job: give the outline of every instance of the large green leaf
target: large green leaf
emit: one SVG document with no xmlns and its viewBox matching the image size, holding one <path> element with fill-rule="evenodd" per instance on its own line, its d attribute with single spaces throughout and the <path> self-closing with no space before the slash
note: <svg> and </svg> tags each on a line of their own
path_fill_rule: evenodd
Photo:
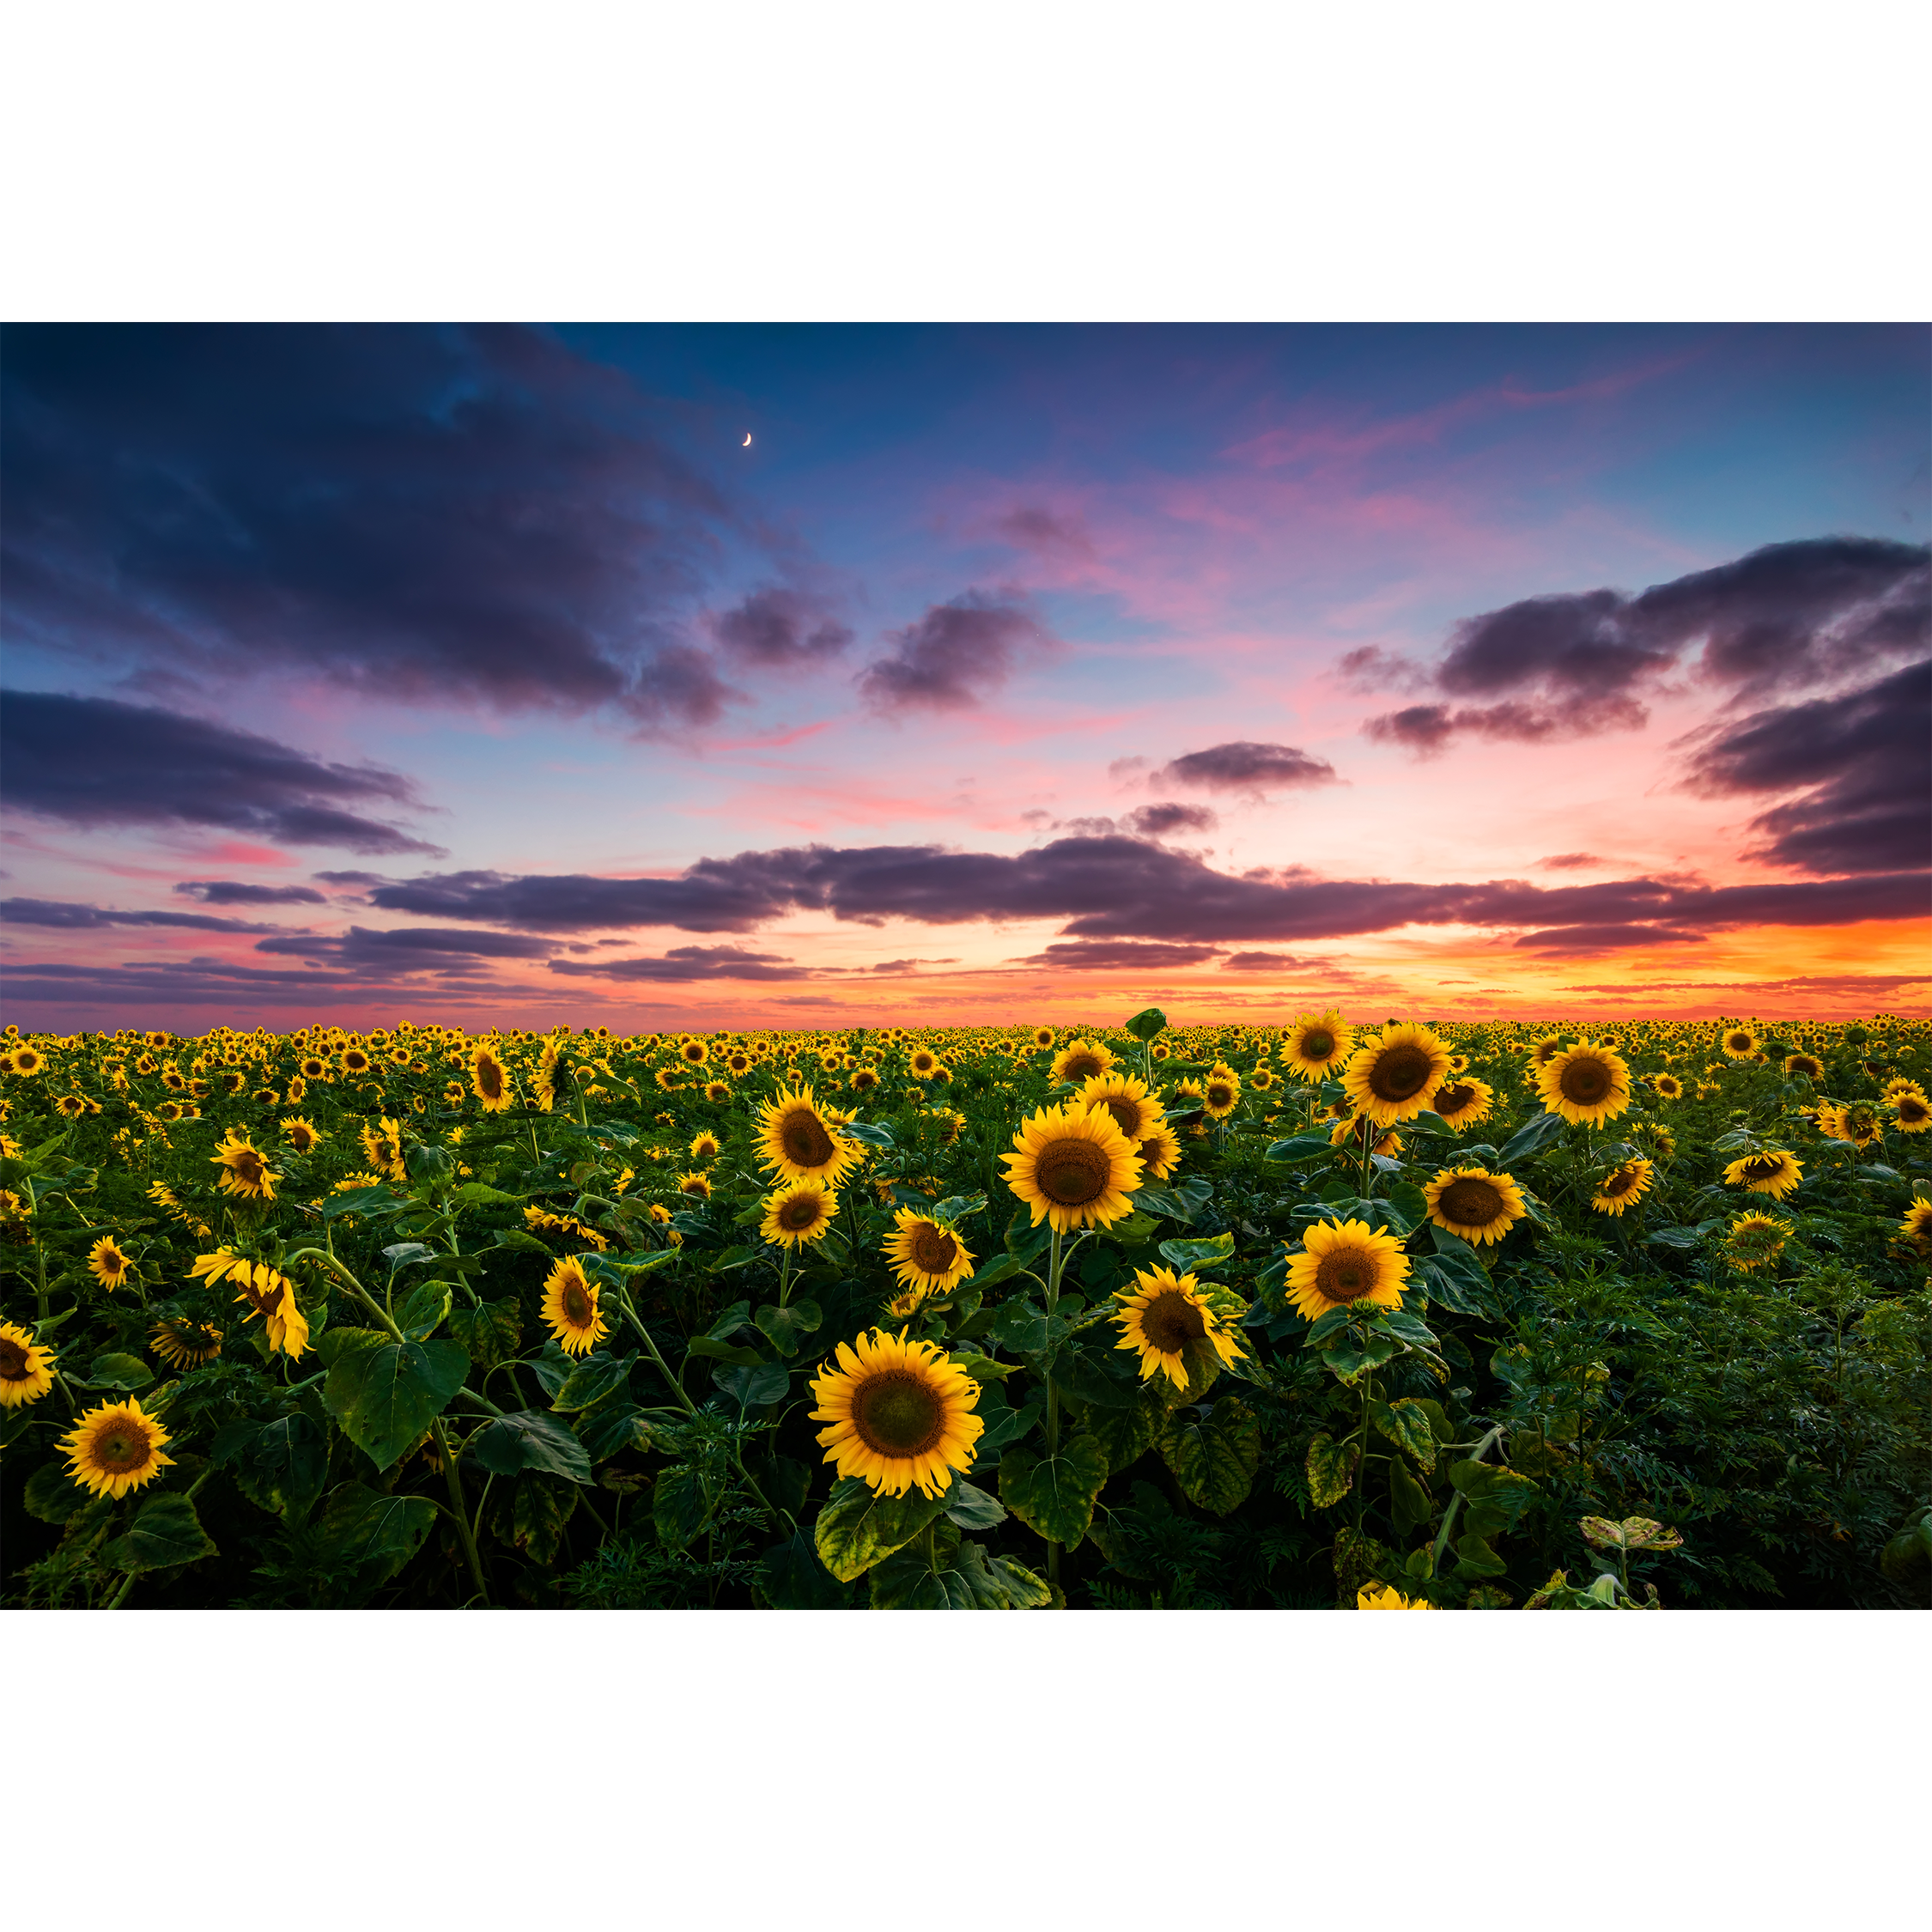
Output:
<svg viewBox="0 0 1932 1932">
<path fill-rule="evenodd" d="M 218 1552 L 199 1521 L 192 1501 L 184 1494 L 163 1494 L 153 1498 L 140 1508 L 125 1534 L 108 1543 L 101 1552 L 102 1561 L 110 1567 L 133 1571 L 152 1571 L 189 1563 Z"/>
<path fill-rule="evenodd" d="M 1376 1404 L 1373 1416 L 1376 1428 L 1388 1440 L 1407 1452 L 1425 1473 L 1434 1470 L 1436 1456 L 1436 1437 L 1428 1413 L 1414 1399 L 1404 1398 L 1388 1405 Z"/>
<path fill-rule="evenodd" d="M 1412 1473 L 1402 1457 L 1390 1457 L 1388 1467 L 1392 1511 L 1398 1531 L 1404 1535 L 1433 1516 L 1433 1504 L 1428 1492 Z"/>
<path fill-rule="evenodd" d="M 1038 1454 L 1018 1447 L 1005 1452 L 999 1469 L 1000 1498 L 1011 1512 L 1042 1538 L 1071 1549 L 1078 1547 L 1091 1524 L 1095 1501 L 1110 1473 L 1107 1449 L 1090 1433 L 1082 1432 L 1063 1442 L 1057 1453 Z"/>
<path fill-rule="evenodd" d="M 592 1463 L 602 1461 L 627 1449 L 641 1449 L 649 1444 L 649 1431 L 641 1410 L 630 1402 L 610 1403 L 583 1418 L 578 1428 L 581 1442 Z"/>
<path fill-rule="evenodd" d="M 1085 1419 L 1085 1431 L 1099 1442 L 1107 1454 L 1110 1474 L 1117 1474 L 1129 1467 L 1152 1446 L 1165 1421 L 1164 1406 L 1144 1397 L 1131 1408 L 1093 1408 Z"/>
<path fill-rule="evenodd" d="M 467 1452 L 486 1473 L 512 1477 L 533 1469 L 584 1484 L 592 1481 L 591 1461 L 585 1447 L 570 1428 L 555 1415 L 544 1411 L 526 1410 L 494 1417 L 472 1437 Z"/>
<path fill-rule="evenodd" d="M 497 1538 L 545 1567 L 553 1563 L 562 1542 L 565 1526 L 577 1507 L 578 1490 L 573 1482 L 535 1470 L 518 1476 L 508 1486 L 508 1494 L 499 1493 L 492 1501 L 489 1525 Z"/>
<path fill-rule="evenodd" d="M 155 1380 L 154 1373 L 139 1357 L 121 1353 L 109 1352 L 95 1356 L 88 1368 L 88 1386 L 97 1389 L 131 1390 L 143 1388 Z"/>
<path fill-rule="evenodd" d="M 991 1529 L 1006 1518 L 1006 1510 L 993 1495 L 956 1476 L 944 1502 L 944 1514 L 951 1523 L 963 1530 Z"/>
<path fill-rule="evenodd" d="M 737 1404 L 741 1413 L 750 1408 L 763 1406 L 783 1400 L 790 1387 L 790 1372 L 783 1362 L 760 1361 L 756 1365 L 741 1364 L 718 1371 L 714 1377 L 716 1387 Z"/>
<path fill-rule="evenodd" d="M 782 1309 L 774 1304 L 760 1308 L 754 1316 L 755 1324 L 781 1355 L 788 1358 L 796 1353 L 806 1336 L 817 1332 L 823 1321 L 819 1303 L 811 1299 L 802 1299 Z"/>
<path fill-rule="evenodd" d="M 685 1463 L 665 1469 L 658 1477 L 653 1491 L 653 1522 L 660 1543 L 669 1549 L 680 1549 L 689 1544 L 708 1522 L 715 1505 L 716 1496 L 702 1469 Z"/>
<path fill-rule="evenodd" d="M 1051 1600 L 1048 1587 L 1030 1570 L 1003 1558 L 989 1558 L 980 1545 L 963 1541 L 957 1528 L 943 1521 L 934 1527 L 929 1545 L 924 1537 L 881 1562 L 872 1572 L 871 1605 L 873 1609 L 1005 1609 L 1041 1607 Z"/>
<path fill-rule="evenodd" d="M 1228 1231 L 1210 1237 L 1176 1238 L 1159 1242 L 1157 1252 L 1176 1271 L 1184 1273 L 1229 1260 L 1234 1250 L 1234 1236 Z"/>
<path fill-rule="evenodd" d="M 583 1358 L 551 1398 L 552 1407 L 561 1413 L 574 1413 L 588 1408 L 623 1387 L 637 1357 L 635 1351 L 621 1358 L 597 1351 Z"/>
<path fill-rule="evenodd" d="M 927 1498 L 915 1487 L 896 1498 L 875 1492 L 861 1478 L 841 1478 L 818 1515 L 814 1531 L 814 1548 L 828 1571 L 841 1582 L 850 1582 L 908 1543 L 945 1510 L 945 1498 Z"/>
<path fill-rule="evenodd" d="M 448 1340 L 357 1347 L 337 1354 L 323 1389 L 325 1403 L 351 1438 L 380 1470 L 391 1467 L 444 1410 L 469 1373 L 470 1358 L 459 1345 Z"/>
<path fill-rule="evenodd" d="M 1305 1467 L 1310 1500 L 1316 1508 L 1329 1508 L 1340 1502 L 1352 1488 L 1359 1450 L 1353 1440 L 1337 1444 L 1325 1431 L 1314 1437 L 1307 1452 Z"/>
<path fill-rule="evenodd" d="M 1560 1114 L 1546 1111 L 1533 1117 L 1503 1145 L 1498 1156 L 1498 1164 L 1506 1170 L 1512 1163 L 1531 1157 L 1562 1137 L 1568 1124 Z"/>
<path fill-rule="evenodd" d="M 1082 1401 L 1100 1408 L 1121 1409 L 1139 1406 L 1143 1388 L 1134 1363 L 1125 1352 L 1104 1344 L 1084 1346 L 1069 1340 L 1054 1355 L 1050 1370 L 1054 1383 Z"/>
<path fill-rule="evenodd" d="M 251 1498 L 295 1522 L 304 1517 L 321 1493 L 327 1481 L 329 1454 L 326 1431 L 308 1415 L 299 1412 L 270 1421 L 258 1431 L 240 1459 L 236 1473 Z"/>
<path fill-rule="evenodd" d="M 1215 1403 L 1204 1420 L 1195 1411 L 1181 1411 L 1169 1420 L 1156 1444 L 1182 1490 L 1189 1500 L 1217 1515 L 1226 1515 L 1248 1498 L 1261 1449 L 1259 1419 L 1237 1399 L 1227 1398 Z"/>
<path fill-rule="evenodd" d="M 333 1558 L 354 1570 L 372 1564 L 384 1579 L 393 1577 L 413 1557 L 435 1522 L 435 1505 L 425 1497 L 386 1495 L 351 1480 L 331 1492 L 320 1526 L 325 1548 Z"/>
<path fill-rule="evenodd" d="M 65 1467 L 58 1462 L 48 1462 L 37 1468 L 26 1482 L 23 1501 L 29 1513 L 39 1520 L 58 1525 L 65 1523 L 89 1501 L 89 1492 L 72 1479 Z"/>
<path fill-rule="evenodd" d="M 761 1564 L 760 1586 L 768 1601 L 777 1609 L 830 1609 L 848 1607 L 853 1594 L 850 1585 L 830 1576 L 818 1558 L 810 1532 L 803 1528 L 765 1553 Z"/>
<path fill-rule="evenodd" d="M 421 1282 L 407 1294 L 395 1309 L 394 1320 L 407 1339 L 413 1340 L 427 1340 L 450 1312 L 453 1291 L 448 1280 L 437 1279 Z"/>
<path fill-rule="evenodd" d="M 515 1355 L 520 1345 L 521 1322 L 517 1297 L 512 1295 L 490 1302 L 454 1309 L 449 1318 L 450 1332 L 479 1370 L 487 1370 Z"/>
</svg>

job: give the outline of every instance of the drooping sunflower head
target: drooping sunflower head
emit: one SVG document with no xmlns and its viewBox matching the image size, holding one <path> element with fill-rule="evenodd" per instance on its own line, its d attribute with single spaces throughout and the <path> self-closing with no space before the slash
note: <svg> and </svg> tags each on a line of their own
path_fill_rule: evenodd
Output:
<svg viewBox="0 0 1932 1932">
<path fill-rule="evenodd" d="M 1735 1027 L 1725 1030 L 1721 1038 L 1721 1047 L 1726 1056 L 1735 1060 L 1748 1060 L 1759 1050 L 1757 1036 L 1749 1028 Z"/>
<path fill-rule="evenodd" d="M 818 1404 L 810 1419 L 826 1423 L 817 1439 L 841 1478 L 861 1478 L 876 1493 L 901 1496 L 915 1484 L 928 1498 L 944 1495 L 955 1473 L 969 1471 L 984 1423 L 974 1412 L 980 1387 L 937 1346 L 874 1329 L 835 1350 L 835 1367 L 826 1364 L 810 1383 Z"/>
<path fill-rule="evenodd" d="M 1651 1084 L 1653 1090 L 1660 1097 L 1668 1101 L 1675 1101 L 1681 1098 L 1684 1090 L 1681 1083 L 1675 1076 L 1667 1073 L 1660 1073 L 1653 1078 Z"/>
<path fill-rule="evenodd" d="M 1724 1170 L 1725 1183 L 1781 1199 L 1798 1187 L 1801 1176 L 1801 1163 L 1786 1149 L 1766 1149 L 1730 1163 Z"/>
<path fill-rule="evenodd" d="M 1910 1134 L 1924 1133 L 1932 1127 L 1932 1105 L 1923 1093 L 1914 1088 L 1897 1095 L 1892 1103 L 1894 1109 L 1895 1123 L 1899 1131 Z"/>
<path fill-rule="evenodd" d="M 221 1329 L 211 1323 L 179 1315 L 164 1318 L 149 1333 L 149 1345 L 152 1352 L 177 1370 L 186 1370 L 201 1366 L 220 1356 L 224 1339 Z"/>
<path fill-rule="evenodd" d="M 71 1477 L 93 1493 L 117 1499 L 153 1479 L 174 1460 L 162 1453 L 170 1436 L 159 1421 L 143 1413 L 137 1400 L 131 1397 L 120 1403 L 103 1403 L 82 1415 L 58 1446 L 67 1455 Z"/>
<path fill-rule="evenodd" d="M 1899 1224 L 1900 1236 L 1922 1255 L 1932 1255 L 1932 1200 L 1915 1199 L 1905 1212 Z"/>
<path fill-rule="evenodd" d="M 1314 1082 L 1327 1078 L 1333 1070 L 1345 1063 L 1354 1049 L 1354 1030 L 1342 1020 L 1338 1010 L 1331 1008 L 1318 1015 L 1304 1014 L 1297 1018 L 1281 1049 L 1281 1057 L 1293 1072 L 1306 1081 Z"/>
<path fill-rule="evenodd" d="M 380 1172 L 386 1172 L 393 1181 L 403 1182 L 407 1176 L 400 1123 L 396 1119 L 383 1117 L 374 1126 L 364 1125 L 360 1134 L 361 1146 L 372 1167 Z"/>
<path fill-rule="evenodd" d="M 307 1346 L 309 1324 L 298 1306 L 293 1281 L 265 1263 L 246 1264 L 228 1271 L 238 1289 L 235 1300 L 250 1307 L 251 1315 L 262 1315 L 270 1349 L 298 1360 Z M 210 1273 L 210 1280 L 220 1279 L 219 1273 Z"/>
<path fill-rule="evenodd" d="M 758 1163 L 787 1179 L 818 1178 L 835 1187 L 858 1159 L 855 1144 L 835 1134 L 825 1111 L 816 1103 L 811 1087 L 806 1086 L 782 1091 L 762 1109 L 757 1145 Z"/>
<path fill-rule="evenodd" d="M 1245 1352 L 1200 1291 L 1195 1276 L 1163 1267 L 1137 1271 L 1133 1288 L 1117 1291 L 1115 1298 L 1122 1304 L 1111 1316 L 1123 1330 L 1116 1348 L 1139 1352 L 1143 1381 L 1162 1372 L 1178 1390 L 1206 1389 L 1223 1366 L 1242 1358 Z"/>
<path fill-rule="evenodd" d="M 1009 1188 L 1030 1210 L 1034 1226 L 1044 1219 L 1062 1232 L 1091 1225 L 1105 1226 L 1133 1212 L 1132 1192 L 1142 1183 L 1142 1168 L 1139 1155 L 1106 1109 L 1088 1109 L 1075 1103 L 1055 1108 L 1042 1108 L 1014 1133 L 1013 1151 L 1005 1156 Z"/>
<path fill-rule="evenodd" d="M 10 1321 L 0 1321 L 0 1407 L 13 1408 L 29 1405 L 43 1397 L 52 1385 L 54 1366 L 58 1359 L 57 1352 L 36 1340 L 30 1331 Z"/>
<path fill-rule="evenodd" d="M 786 1183 L 767 1198 L 759 1231 L 762 1239 L 779 1245 L 795 1248 L 823 1239 L 834 1224 L 839 1205 L 835 1193 L 817 1178 L 810 1177 Z"/>
<path fill-rule="evenodd" d="M 1586 1040 L 1559 1054 L 1540 1070 L 1536 1083 L 1547 1109 L 1573 1123 L 1597 1123 L 1620 1116 L 1631 1105 L 1630 1077 L 1628 1064 L 1613 1048 Z"/>
<path fill-rule="evenodd" d="M 1156 1125 L 1137 1145 L 1145 1179 L 1162 1181 L 1169 1177 L 1179 1164 L 1182 1154 L 1178 1139 L 1170 1129 L 1163 1123 Z"/>
<path fill-rule="evenodd" d="M 88 1264 L 89 1271 L 101 1285 L 112 1291 L 119 1287 L 128 1279 L 133 1266 L 131 1258 L 112 1236 L 103 1236 L 94 1243 L 89 1252 Z"/>
<path fill-rule="evenodd" d="M 1528 1211 L 1520 1187 L 1511 1174 L 1492 1172 L 1480 1166 L 1442 1170 L 1424 1188 L 1431 1222 L 1475 1246 L 1499 1242 Z"/>
<path fill-rule="evenodd" d="M 909 1209 L 901 1209 L 895 1213 L 895 1231 L 886 1241 L 884 1253 L 896 1274 L 909 1288 L 926 1293 L 945 1293 L 972 1275 L 975 1261 L 954 1225 Z"/>
<path fill-rule="evenodd" d="M 1054 1056 L 1050 1072 L 1054 1081 L 1079 1084 L 1112 1071 L 1115 1057 L 1103 1044 L 1084 1038 L 1072 1042 Z"/>
<path fill-rule="evenodd" d="M 277 1177 L 269 1168 L 264 1155 L 252 1146 L 247 1137 L 231 1127 L 222 1145 L 210 1159 L 224 1170 L 216 1181 L 221 1191 L 242 1199 L 275 1200 L 274 1183 Z"/>
<path fill-rule="evenodd" d="M 1364 1303 L 1397 1309 L 1400 1304 L 1410 1264 L 1399 1240 L 1384 1230 L 1371 1230 L 1364 1220 L 1324 1221 L 1312 1224 L 1303 1235 L 1304 1253 L 1290 1256 L 1285 1285 L 1289 1300 L 1307 1320 L 1313 1321 L 1331 1309 Z"/>
<path fill-rule="evenodd" d="M 284 1136 L 292 1151 L 300 1156 L 309 1154 L 320 1142 L 324 1135 L 305 1117 L 297 1116 L 283 1120 L 280 1124 Z"/>
<path fill-rule="evenodd" d="M 1789 1224 L 1753 1210 L 1734 1219 L 1728 1225 L 1725 1244 L 1725 1258 L 1738 1273 L 1748 1274 L 1773 1267 L 1783 1254 L 1786 1239 L 1791 1231 Z"/>
<path fill-rule="evenodd" d="M 1353 1052 L 1342 1074 L 1344 1088 L 1358 1113 L 1383 1126 L 1410 1118 L 1429 1109 L 1435 1093 L 1449 1076 L 1449 1047 L 1429 1027 L 1404 1023 L 1386 1028 L 1380 1036 L 1370 1039 Z"/>
<path fill-rule="evenodd" d="M 1089 1078 L 1076 1092 L 1075 1102 L 1090 1109 L 1103 1108 L 1111 1115 L 1125 1138 L 1136 1144 L 1145 1138 L 1163 1119 L 1162 1109 L 1140 1079 L 1121 1071 Z"/>
<path fill-rule="evenodd" d="M 1619 1217 L 1649 1190 L 1654 1177 L 1653 1163 L 1646 1158 L 1637 1157 L 1621 1162 L 1598 1182 L 1590 1203 L 1595 1211 Z"/>
<path fill-rule="evenodd" d="M 1239 1103 L 1242 1089 L 1240 1078 L 1234 1070 L 1224 1063 L 1217 1061 L 1203 1083 L 1203 1106 L 1209 1117 L 1217 1120 L 1226 1119 Z"/>
<path fill-rule="evenodd" d="M 1458 1130 L 1487 1118 L 1493 1109 L 1494 1090 L 1485 1082 L 1467 1077 L 1460 1077 L 1438 1088 L 1433 1098 L 1433 1110 L 1446 1123 Z"/>
<path fill-rule="evenodd" d="M 598 1285 L 588 1279 L 579 1256 L 567 1256 L 556 1261 L 545 1280 L 539 1313 L 560 1346 L 568 1354 L 586 1354 L 610 1332 L 600 1311 L 600 1291 Z"/>
<path fill-rule="evenodd" d="M 692 1139 L 688 1150 L 689 1157 L 701 1165 L 707 1164 L 714 1160 L 720 1152 L 721 1145 L 717 1136 L 708 1130 L 700 1133 Z"/>
</svg>

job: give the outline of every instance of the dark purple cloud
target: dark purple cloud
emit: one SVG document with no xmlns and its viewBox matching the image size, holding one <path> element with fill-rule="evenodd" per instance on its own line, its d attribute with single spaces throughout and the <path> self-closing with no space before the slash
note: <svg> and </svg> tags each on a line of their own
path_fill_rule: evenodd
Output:
<svg viewBox="0 0 1932 1932">
<path fill-rule="evenodd" d="M 254 951 L 264 954 L 293 956 L 318 965 L 335 965 L 350 969 L 404 972 L 449 966 L 453 958 L 526 959 L 544 957 L 555 950 L 552 941 L 519 934 L 439 928 L 372 929 L 352 925 L 344 934 L 331 937 L 291 935 L 258 941 Z"/>
<path fill-rule="evenodd" d="M 1596 854 L 1581 852 L 1546 856 L 1537 862 L 1542 868 L 1552 870 L 1567 870 L 1577 869 L 1603 863 Z"/>
<path fill-rule="evenodd" d="M 1144 836 L 1160 837 L 1178 831 L 1205 833 L 1214 830 L 1218 823 L 1218 815 L 1211 807 L 1163 801 L 1140 807 L 1127 814 L 1122 823 L 1127 829 Z"/>
<path fill-rule="evenodd" d="M 1221 949 L 1212 945 L 1130 940 L 1092 940 L 1051 943 L 1041 953 L 1016 959 L 1009 963 L 1027 966 L 1081 969 L 1128 968 L 1141 969 L 1165 969 L 1197 964 L 1217 956 Z"/>
<path fill-rule="evenodd" d="M 886 635 L 892 649 L 860 674 L 859 687 L 868 702 L 885 712 L 917 708 L 956 709 L 972 706 L 1006 681 L 1025 654 L 1039 659 L 1055 647 L 1057 642 L 1016 594 L 969 591 L 950 603 L 933 606 L 912 625 Z"/>
<path fill-rule="evenodd" d="M 711 618 L 710 629 L 722 647 L 744 664 L 763 671 L 820 665 L 845 650 L 854 640 L 854 632 L 831 615 L 821 603 L 800 591 L 777 586 L 756 591 L 737 605 Z"/>
<path fill-rule="evenodd" d="M 553 958 L 549 970 L 560 975 L 654 982 L 687 982 L 718 980 L 753 981 L 797 981 L 816 976 L 811 969 L 794 965 L 784 956 L 757 952 L 730 945 L 671 948 L 664 956 L 583 963 Z"/>
<path fill-rule="evenodd" d="M 1636 924 L 1586 925 L 1536 932 L 1521 936 L 1515 943 L 1516 946 L 1554 956 L 1584 956 L 1626 948 L 1663 945 L 1705 943 L 1705 936 L 1701 933 L 1682 931 L 1666 927 Z"/>
<path fill-rule="evenodd" d="M 1249 793 L 1334 782 L 1335 771 L 1327 761 L 1310 756 L 1297 748 L 1279 744 L 1234 741 L 1182 756 L 1153 774 L 1152 783 Z"/>
<path fill-rule="evenodd" d="M 1249 950 L 1235 952 L 1222 961 L 1222 970 L 1234 972 L 1276 971 L 1304 967 L 1310 963 L 1291 955 L 1273 951 Z"/>
<path fill-rule="evenodd" d="M 297 886 L 276 887 L 229 881 L 187 881 L 176 884 L 173 891 L 210 905 L 325 904 L 326 896 L 310 888 Z"/>
<path fill-rule="evenodd" d="M 121 911 L 86 904 L 15 897 L 0 901 L 0 923 L 49 929 L 82 930 L 111 927 L 167 927 L 211 932 L 250 934 L 274 933 L 283 929 L 272 926 L 199 914 L 161 911 Z"/>
<path fill-rule="evenodd" d="M 683 615 L 719 564 L 726 541 L 759 541 L 715 485 L 673 448 L 667 420 L 621 374 L 531 329 L 411 326 L 52 326 L 8 329 L 0 416 L 0 481 L 9 507 L 3 542 L 10 639 L 194 676 L 289 667 L 414 701 L 578 711 L 612 704 L 645 725 L 708 722 L 730 695 L 707 657 L 680 644 Z"/>
<path fill-rule="evenodd" d="M 1014 545 L 1044 555 L 1086 559 L 1094 556 L 1094 544 L 1079 519 L 1062 515 L 1040 506 L 1019 506 L 998 520 L 993 526 L 997 532 Z"/>
<path fill-rule="evenodd" d="M 1400 744 L 1423 758 L 1443 750 L 1458 733 L 1519 743 L 1594 735 L 1612 728 L 1639 729 L 1648 718 L 1646 708 L 1624 693 L 1595 695 L 1574 694 L 1547 703 L 1505 701 L 1492 706 L 1453 708 L 1440 704 L 1416 705 L 1366 720 L 1363 732 L 1373 741 Z"/>
<path fill-rule="evenodd" d="M 414 787 L 399 775 L 374 767 L 325 764 L 272 740 L 167 710 L 105 699 L 39 692 L 0 691 L 0 800 L 13 807 L 77 825 L 138 824 L 216 827 L 287 843 L 336 846 L 356 852 L 440 854 L 442 849 L 343 807 L 371 800 L 415 809 Z"/>
</svg>

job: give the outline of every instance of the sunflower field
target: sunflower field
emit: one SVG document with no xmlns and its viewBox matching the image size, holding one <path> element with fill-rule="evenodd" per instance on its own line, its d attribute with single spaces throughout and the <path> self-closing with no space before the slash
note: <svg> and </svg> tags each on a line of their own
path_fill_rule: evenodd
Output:
<svg viewBox="0 0 1932 1932">
<path fill-rule="evenodd" d="M 1926 1607 L 1932 1599 L 1932 1025 L 1885 1014 L 1863 1025 L 1627 1023 L 1580 1030 L 1301 1015 L 1290 1027 L 1178 1028 L 1151 1008 L 1116 1026 L 617 1036 L 603 1030 L 467 1033 L 440 1025 L 0 1040 L 0 1597 L 15 1607 L 1609 1608 Z"/>
</svg>

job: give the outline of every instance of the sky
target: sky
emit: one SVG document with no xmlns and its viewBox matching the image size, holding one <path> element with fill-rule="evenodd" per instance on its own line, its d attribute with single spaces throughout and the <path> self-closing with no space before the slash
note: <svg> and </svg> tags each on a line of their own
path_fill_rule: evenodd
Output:
<svg viewBox="0 0 1932 1932">
<path fill-rule="evenodd" d="M 1353 1018 L 1792 1018 L 1932 1012 L 1932 331 L 1919 326 L 1121 326 L 9 327 L 0 347 L 0 1012 L 27 1030 L 392 1022 L 659 1030 L 1109 1022 L 1157 1001 L 1177 1021 L 1278 1024 L 1334 1004 Z"/>
</svg>

